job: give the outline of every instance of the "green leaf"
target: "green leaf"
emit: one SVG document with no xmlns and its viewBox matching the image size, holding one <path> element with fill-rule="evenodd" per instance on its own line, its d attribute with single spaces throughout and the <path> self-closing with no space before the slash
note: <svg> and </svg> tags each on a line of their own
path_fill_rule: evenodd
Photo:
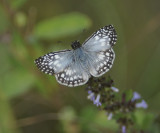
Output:
<svg viewBox="0 0 160 133">
<path fill-rule="evenodd" d="M 63 15 L 46 20 L 42 21 L 38 23 L 34 30 L 34 34 L 37 38 L 46 39 L 52 39 L 59 38 L 67 36 L 76 34 L 83 31 L 83 29 L 89 28 L 91 25 L 91 21 L 86 15 L 76 12 L 72 12 L 74 13 L 71 13 Z"/>
<path fill-rule="evenodd" d="M 125 91 L 126 97 L 126 101 L 128 101 L 132 99 L 133 95 L 133 91 L 130 89 L 126 90 Z"/>
<path fill-rule="evenodd" d="M 23 93 L 29 89 L 30 89 L 32 84 L 34 83 L 35 79 L 33 75 L 26 71 L 22 69 L 23 70 L 15 69 L 11 71 L 10 71 L 4 75 L 4 76 L 0 78 L 1 82 L 0 83 L 2 86 L 2 90 L 1 90 L 4 94 L 6 97 L 10 98 L 14 97 Z"/>
<path fill-rule="evenodd" d="M 150 113 L 145 112 L 141 110 L 137 111 L 135 113 L 135 118 L 136 124 L 141 131 L 141 129 L 145 130 L 150 128 L 152 124 L 154 117 L 154 115 Z"/>
</svg>

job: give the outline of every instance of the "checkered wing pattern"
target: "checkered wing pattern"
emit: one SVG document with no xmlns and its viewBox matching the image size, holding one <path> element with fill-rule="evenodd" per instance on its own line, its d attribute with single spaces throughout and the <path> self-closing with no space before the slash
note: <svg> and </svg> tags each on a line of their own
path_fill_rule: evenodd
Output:
<svg viewBox="0 0 160 133">
<path fill-rule="evenodd" d="M 92 76 L 97 77 L 98 77 L 104 74 L 111 69 L 112 66 L 115 58 L 115 54 L 112 48 L 111 49 L 107 49 L 106 51 L 95 52 L 89 53 L 88 54 L 92 55 L 88 61 L 90 65 L 89 66 L 89 71 Z"/>
<path fill-rule="evenodd" d="M 72 51 L 70 50 L 66 50 L 62 51 L 56 52 L 51 52 L 42 56 L 35 60 L 35 63 L 39 70 L 40 70 L 46 74 L 52 75 L 60 72 L 67 66 L 68 66 L 68 64 L 73 60 L 70 60 L 70 57 L 72 57 Z"/>
<path fill-rule="evenodd" d="M 35 60 L 35 63 L 40 70 L 45 73 L 51 75 L 55 74 L 55 76 L 58 82 L 61 84 L 68 86 L 73 87 L 85 84 L 88 81 L 89 77 L 88 73 L 86 71 L 85 72 L 81 63 L 77 61 L 76 63 L 75 61 L 75 57 L 72 50 L 64 50 L 66 51 L 52 52 L 47 54 L 43 56 L 42 56 Z"/>
<path fill-rule="evenodd" d="M 54 74 L 56 78 L 59 83 L 70 87 L 73 87 L 85 84 L 88 80 L 91 75 L 95 77 L 98 77 L 102 75 L 111 69 L 112 66 L 115 58 L 115 54 L 112 48 L 115 43 L 116 43 L 117 39 L 117 35 L 115 30 L 113 26 L 109 25 L 104 27 L 100 29 L 94 33 L 85 41 L 81 47 L 78 46 L 78 47 L 72 50 L 67 50 L 56 52 L 52 52 L 40 57 L 39 58 L 35 60 L 35 63 L 39 69 L 43 72 L 47 74 L 52 75 Z"/>
<path fill-rule="evenodd" d="M 109 49 L 116 43 L 117 39 L 117 35 L 115 30 L 113 26 L 111 25 L 107 25 L 109 26 L 106 26 L 100 29 L 95 32 L 84 42 L 82 48 L 83 46 L 85 50 L 88 51 L 92 51 L 96 52 L 101 51 L 107 51 L 105 50 Z"/>
<path fill-rule="evenodd" d="M 100 29 L 94 33 L 84 42 L 82 46 L 86 52 L 88 56 L 87 61 L 88 59 L 89 65 L 89 71 L 92 76 L 97 77 L 101 76 L 102 75 L 108 71 L 109 71 L 113 64 L 115 58 L 115 54 L 112 48 L 115 43 L 116 43 L 117 39 L 117 35 L 115 30 L 113 26 L 111 24 Z"/>
<path fill-rule="evenodd" d="M 58 82 L 61 84 L 71 87 L 73 87 L 85 84 L 88 80 L 89 79 L 89 75 L 85 70 L 84 68 L 83 70 L 83 67 L 80 62 L 75 62 L 73 61 L 72 63 L 67 66 L 69 67 L 67 67 L 61 72 L 55 75 Z"/>
</svg>

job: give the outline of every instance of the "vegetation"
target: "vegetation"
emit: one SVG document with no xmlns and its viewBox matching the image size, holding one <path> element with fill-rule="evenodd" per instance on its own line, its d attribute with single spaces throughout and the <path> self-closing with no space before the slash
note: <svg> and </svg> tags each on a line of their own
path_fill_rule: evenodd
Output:
<svg viewBox="0 0 160 133">
<path fill-rule="evenodd" d="M 138 133 L 160 133 L 160 116 L 159 112 L 160 106 L 160 90 L 159 92 L 160 85 L 159 81 L 160 77 L 160 63 L 159 59 L 160 55 L 160 7 L 159 9 L 160 2 L 157 0 L 149 1 L 143 0 L 139 1 L 99 0 L 89 0 L 79 1 L 71 0 L 65 1 L 53 0 L 47 0 L 43 1 L 37 0 L 1 0 L 0 3 L 0 133 L 45 133 L 43 132 L 52 133 L 115 133 L 119 132 Z M 113 24 L 118 34 L 118 40 L 114 49 L 116 56 L 114 64 L 112 68 L 104 77 L 108 78 L 110 74 L 114 81 L 114 86 L 106 86 L 107 90 L 107 95 L 110 87 L 115 87 L 119 89 L 119 93 L 112 91 L 115 97 L 116 102 L 125 96 L 127 102 L 132 100 L 135 91 L 141 96 L 141 98 L 145 100 L 148 106 L 145 110 L 137 108 L 134 102 L 134 108 L 127 117 L 131 118 L 130 124 L 124 122 L 124 118 L 116 121 L 125 116 L 124 112 L 118 114 L 116 109 L 112 118 L 108 120 L 108 113 L 106 116 L 107 107 L 105 111 L 100 111 L 104 105 L 99 109 L 87 99 L 88 94 L 85 90 L 88 85 L 73 88 L 69 88 L 58 84 L 54 76 L 45 75 L 38 70 L 33 61 L 38 57 L 52 51 L 56 51 L 66 49 L 70 49 L 71 42 L 79 39 L 81 43 L 96 30 L 108 24 Z M 90 90 L 95 93 L 95 90 Z M 125 106 L 121 105 L 122 109 Z"/>
</svg>

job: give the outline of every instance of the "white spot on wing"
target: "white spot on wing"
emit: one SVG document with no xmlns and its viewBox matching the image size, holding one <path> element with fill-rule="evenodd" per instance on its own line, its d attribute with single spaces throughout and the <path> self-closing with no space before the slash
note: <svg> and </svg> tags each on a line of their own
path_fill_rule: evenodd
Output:
<svg viewBox="0 0 160 133">
<path fill-rule="evenodd" d="M 62 72 L 61 77 L 64 78 L 64 73 L 63 74 Z"/>
<path fill-rule="evenodd" d="M 59 55 L 56 55 L 54 56 L 56 60 L 57 59 L 59 58 Z"/>
</svg>

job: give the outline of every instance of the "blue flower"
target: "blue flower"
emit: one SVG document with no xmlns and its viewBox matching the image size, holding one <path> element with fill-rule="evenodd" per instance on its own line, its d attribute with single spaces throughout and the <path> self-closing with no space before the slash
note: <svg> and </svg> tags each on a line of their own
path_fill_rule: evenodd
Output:
<svg viewBox="0 0 160 133">
<path fill-rule="evenodd" d="M 133 98 L 130 100 L 133 101 L 137 100 L 141 98 L 140 94 L 136 92 L 133 93 Z"/>
<path fill-rule="evenodd" d="M 122 128 L 122 133 L 126 133 L 126 126 L 123 125 Z"/>
<path fill-rule="evenodd" d="M 90 90 L 89 89 L 88 94 L 89 94 L 87 98 L 91 100 L 92 101 L 96 100 L 95 99 L 95 94 Z"/>
<path fill-rule="evenodd" d="M 98 94 L 96 98 L 93 102 L 93 103 L 97 105 L 97 107 L 102 105 L 100 101 L 100 94 Z"/>
<path fill-rule="evenodd" d="M 115 87 L 111 87 L 111 89 L 115 92 L 119 92 L 119 89 Z"/>
<path fill-rule="evenodd" d="M 140 103 L 136 103 L 136 108 L 144 108 L 144 109 L 148 108 L 148 104 L 144 101 L 146 100 L 142 100 Z"/>
<path fill-rule="evenodd" d="M 108 120 L 111 120 L 113 116 L 113 113 L 107 113 L 108 117 Z"/>
</svg>

